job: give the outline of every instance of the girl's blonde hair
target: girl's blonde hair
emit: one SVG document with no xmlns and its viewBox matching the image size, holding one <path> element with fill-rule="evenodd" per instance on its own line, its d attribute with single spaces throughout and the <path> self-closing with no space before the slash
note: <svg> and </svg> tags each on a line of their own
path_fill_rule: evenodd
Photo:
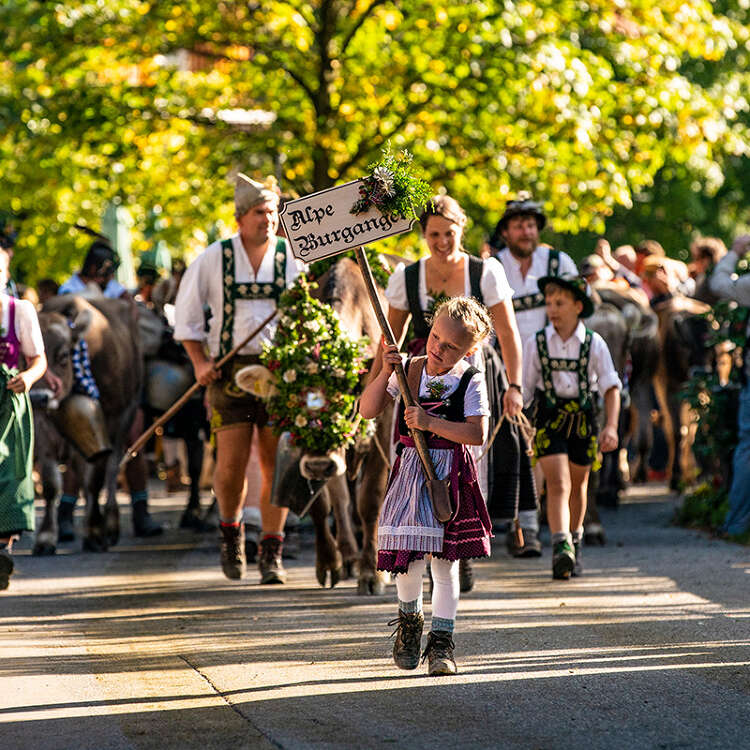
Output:
<svg viewBox="0 0 750 750">
<path fill-rule="evenodd" d="M 472 297 L 459 296 L 444 300 L 435 309 L 432 315 L 431 324 L 442 314 L 446 315 L 452 320 L 461 324 L 466 332 L 471 338 L 473 344 L 489 336 L 492 329 L 492 322 L 490 314 L 485 306 Z"/>
</svg>

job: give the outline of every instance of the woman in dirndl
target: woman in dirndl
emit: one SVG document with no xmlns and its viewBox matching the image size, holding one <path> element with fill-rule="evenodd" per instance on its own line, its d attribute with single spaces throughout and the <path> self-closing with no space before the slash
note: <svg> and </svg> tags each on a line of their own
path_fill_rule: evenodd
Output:
<svg viewBox="0 0 750 750">
<path fill-rule="evenodd" d="M 391 276 L 385 293 L 389 304 L 388 319 L 396 339 L 400 341 L 411 314 L 411 325 L 406 334 L 406 348 L 411 355 L 423 354 L 429 332 L 429 318 L 436 305 L 443 299 L 464 296 L 474 297 L 489 309 L 502 360 L 488 341 L 469 358 L 470 364 L 485 374 L 490 408 L 489 435 L 495 434 L 495 427 L 502 414 L 512 417 L 518 415 L 524 406 L 521 392 L 522 374 L 522 348 L 512 303 L 513 291 L 509 285 L 501 263 L 494 258 L 482 259 L 468 254 L 461 244 L 467 217 L 456 200 L 447 195 L 436 195 L 428 205 L 419 220 L 430 255 L 408 266 L 399 265 Z M 526 461 L 525 471 L 517 440 L 513 443 L 513 427 L 505 421 L 485 456 L 478 461 L 479 481 L 493 521 L 497 524 L 507 524 L 517 517 L 520 486 L 524 482 L 533 482 L 530 463 Z M 473 588 L 473 575 L 469 560 L 462 560 L 460 568 L 461 591 Z M 486 450 L 480 447 L 473 451 L 478 459 Z"/>
<path fill-rule="evenodd" d="M 7 589 L 14 565 L 11 553 L 13 543 L 23 531 L 34 531 L 34 490 L 32 477 L 33 455 L 33 421 L 28 393 L 33 383 L 43 376 L 47 368 L 42 337 L 35 309 L 31 302 L 14 298 L 5 292 L 9 277 L 9 255 L 4 249 L 0 249 L 0 310 L 0 590 Z"/>
</svg>

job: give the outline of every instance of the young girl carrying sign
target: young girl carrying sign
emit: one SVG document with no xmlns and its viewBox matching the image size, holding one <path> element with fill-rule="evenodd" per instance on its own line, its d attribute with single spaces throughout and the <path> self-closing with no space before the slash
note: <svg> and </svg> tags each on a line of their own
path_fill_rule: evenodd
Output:
<svg viewBox="0 0 750 750">
<path fill-rule="evenodd" d="M 467 445 L 482 445 L 486 438 L 489 412 L 485 376 L 464 360 L 489 334 L 492 326 L 487 309 L 472 298 L 456 297 L 443 302 L 435 311 L 424 357 L 409 358 L 405 365 L 408 380 L 416 385 L 413 395 L 420 405 L 405 408 L 401 400 L 397 413 L 399 437 L 398 457 L 393 467 L 379 521 L 378 542 L 378 568 L 396 574 L 399 609 L 393 655 L 396 666 L 410 670 L 418 666 L 424 619 L 422 609 L 422 582 L 428 553 L 432 555 L 431 569 L 434 582 L 431 629 L 423 657 L 429 659 L 429 675 L 455 674 L 453 632 L 459 597 L 458 560 L 489 556 L 491 525 L 477 480 L 475 463 Z M 449 479 L 454 516 L 444 526 L 434 517 L 423 470 L 408 428 L 425 431 L 430 453 L 438 479 Z M 393 366 L 402 360 L 396 346 L 385 346 L 383 368 L 362 394 L 359 411 L 364 418 L 376 417 L 390 400 L 400 395 Z"/>
</svg>

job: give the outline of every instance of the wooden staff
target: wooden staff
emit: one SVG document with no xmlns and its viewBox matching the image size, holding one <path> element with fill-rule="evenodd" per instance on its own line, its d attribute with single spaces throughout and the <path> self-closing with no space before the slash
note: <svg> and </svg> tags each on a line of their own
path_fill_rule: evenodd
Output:
<svg viewBox="0 0 750 750">
<path fill-rule="evenodd" d="M 370 267 L 363 248 L 359 247 L 355 249 L 357 262 L 360 268 L 370 299 L 373 308 L 384 337 L 387 344 L 397 346 L 395 338 L 382 308 Z M 430 456 L 424 432 L 417 429 L 410 429 L 410 434 L 415 444 L 416 449 L 428 480 L 436 480 L 437 476 Z M 417 405 L 409 389 L 406 374 L 401 362 L 394 367 L 402 397 L 406 406 L 413 406 Z"/>
<path fill-rule="evenodd" d="M 157 420 L 128 448 L 120 463 L 121 468 L 134 458 L 154 433 L 182 408 L 201 386 L 197 381 Z M 217 371 L 221 369 L 225 363 L 232 359 L 251 340 L 256 337 L 277 314 L 279 310 L 275 310 L 238 345 L 212 366 Z"/>
</svg>

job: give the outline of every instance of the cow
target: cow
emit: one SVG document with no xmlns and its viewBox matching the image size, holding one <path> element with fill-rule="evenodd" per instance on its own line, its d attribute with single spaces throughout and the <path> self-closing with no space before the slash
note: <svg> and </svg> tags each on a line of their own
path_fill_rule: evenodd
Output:
<svg viewBox="0 0 750 750">
<path fill-rule="evenodd" d="M 711 308 L 705 303 L 681 295 L 677 295 L 656 306 L 659 323 L 660 355 L 654 379 L 654 389 L 661 416 L 668 449 L 667 477 L 671 490 L 678 490 L 682 479 L 694 479 L 689 422 L 680 392 L 691 377 L 694 370 L 713 369 L 714 354 L 709 342 L 710 324 L 706 317 Z"/>
<path fill-rule="evenodd" d="M 643 392 L 650 393 L 651 379 L 656 370 L 654 352 L 658 352 L 657 318 L 652 312 L 641 305 L 639 299 L 622 290 L 604 284 L 595 286 L 594 298 L 596 303 L 594 315 L 586 321 L 586 325 L 600 334 L 607 344 L 613 359 L 614 365 L 626 388 L 623 398 L 618 431 L 622 449 L 626 446 L 633 424 L 629 402 L 640 398 Z M 620 493 L 625 485 L 619 459 L 619 451 L 603 454 L 601 471 L 593 475 L 590 484 L 586 520 L 584 525 L 587 543 L 604 544 L 606 536 L 598 513 L 598 505 L 616 507 Z"/>
<path fill-rule="evenodd" d="M 316 578 L 323 587 L 328 580 L 333 587 L 356 562 L 358 569 L 358 594 L 383 594 L 387 575 L 376 571 L 377 541 L 377 522 L 386 487 L 389 465 L 388 453 L 391 410 L 387 410 L 376 420 L 374 433 L 358 441 L 346 451 L 342 448 L 325 454 L 318 454 L 285 448 L 282 443 L 274 486 L 274 497 L 291 504 L 298 513 L 318 493 L 309 510 L 315 528 L 316 542 Z M 340 258 L 320 279 L 315 295 L 323 302 L 332 306 L 338 315 L 342 328 L 355 339 L 367 337 L 370 342 L 369 358 L 374 358 L 381 335 L 358 265 L 348 258 Z M 358 548 L 352 522 L 351 499 L 353 494 L 361 528 L 362 550 Z M 336 536 L 331 533 L 328 517 L 332 508 L 336 524 Z"/>
<path fill-rule="evenodd" d="M 92 372 L 100 393 L 107 447 L 92 457 L 87 466 L 68 444 L 60 432 L 67 432 L 56 413 L 37 408 L 35 412 L 36 442 L 35 455 L 42 482 L 46 511 L 36 539 L 35 550 L 36 554 L 50 554 L 55 552 L 55 530 L 54 507 L 61 485 L 57 464 L 62 458 L 82 482 L 87 508 L 86 525 L 83 546 L 87 551 L 104 551 L 119 540 L 119 512 L 115 496 L 119 463 L 124 453 L 126 440 L 138 408 L 143 381 L 143 362 L 137 326 L 137 310 L 131 301 L 119 299 L 87 299 L 74 295 L 65 295 L 47 300 L 39 317 L 50 371 L 62 381 L 61 392 L 56 395 L 61 408 L 71 396 L 73 378 L 71 355 L 77 340 L 82 337 L 88 345 Z M 107 498 L 103 513 L 99 503 L 99 494 L 106 486 Z"/>
</svg>

